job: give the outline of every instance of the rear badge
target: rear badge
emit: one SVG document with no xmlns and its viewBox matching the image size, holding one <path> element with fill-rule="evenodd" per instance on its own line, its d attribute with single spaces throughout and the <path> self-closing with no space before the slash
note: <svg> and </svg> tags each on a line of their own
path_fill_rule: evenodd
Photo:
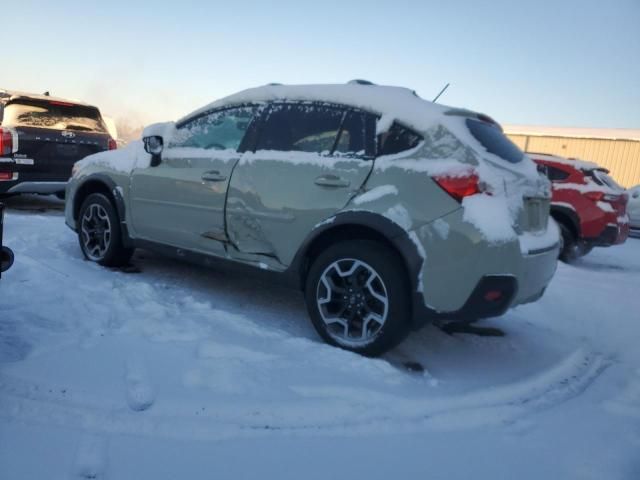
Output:
<svg viewBox="0 0 640 480">
<path fill-rule="evenodd" d="M 63 137 L 68 138 L 73 138 L 77 135 L 73 132 L 69 131 L 62 131 L 61 134 Z"/>
<path fill-rule="evenodd" d="M 22 165 L 34 165 L 34 159 L 30 158 L 15 158 L 15 164 Z"/>
</svg>

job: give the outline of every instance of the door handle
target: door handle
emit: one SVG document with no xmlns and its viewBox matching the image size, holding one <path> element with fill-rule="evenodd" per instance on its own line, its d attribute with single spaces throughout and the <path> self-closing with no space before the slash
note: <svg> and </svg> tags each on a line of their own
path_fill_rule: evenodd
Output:
<svg viewBox="0 0 640 480">
<path fill-rule="evenodd" d="M 227 177 L 226 175 L 222 175 L 219 171 L 209 171 L 202 174 L 201 179 L 204 181 L 208 181 L 215 182 L 226 181 Z"/>
<path fill-rule="evenodd" d="M 347 180 L 332 174 L 323 175 L 316 178 L 314 182 L 316 185 L 328 187 L 341 188 L 349 187 L 351 182 Z"/>
</svg>

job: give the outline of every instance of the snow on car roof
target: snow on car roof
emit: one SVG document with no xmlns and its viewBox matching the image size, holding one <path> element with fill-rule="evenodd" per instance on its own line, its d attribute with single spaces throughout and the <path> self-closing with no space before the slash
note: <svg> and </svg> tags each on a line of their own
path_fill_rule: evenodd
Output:
<svg viewBox="0 0 640 480">
<path fill-rule="evenodd" d="M 592 170 L 597 169 L 606 170 L 605 168 L 593 162 L 583 160 L 579 159 L 561 157 L 549 154 L 535 153 L 527 152 L 527 155 L 533 159 L 538 159 L 562 164 L 571 166 L 575 168 L 579 168 L 585 170 Z"/>
<path fill-rule="evenodd" d="M 401 87 L 350 83 L 346 84 L 301 85 L 269 85 L 248 89 L 215 101 L 197 110 L 182 118 L 180 122 L 214 109 L 227 106 L 249 103 L 260 103 L 272 101 L 315 101 L 340 104 L 362 109 L 382 115 L 389 115 L 408 126 L 424 131 L 442 120 L 442 115 L 452 108 L 425 100 L 417 96 L 412 90 Z"/>
<path fill-rule="evenodd" d="M 42 101 L 53 101 L 69 103 L 76 105 L 94 108 L 98 108 L 93 105 L 83 102 L 71 99 L 41 94 L 37 94 L 19 91 L 0 89 L 0 98 L 4 101 L 10 101 L 16 99 L 30 99 Z"/>
</svg>

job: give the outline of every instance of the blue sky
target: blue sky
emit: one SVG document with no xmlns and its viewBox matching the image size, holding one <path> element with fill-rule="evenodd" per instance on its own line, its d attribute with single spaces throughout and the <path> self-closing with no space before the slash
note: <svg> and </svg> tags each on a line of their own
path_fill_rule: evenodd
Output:
<svg viewBox="0 0 640 480">
<path fill-rule="evenodd" d="M 452 85 L 442 98 L 442 103 L 483 111 L 503 123 L 597 127 L 640 128 L 640 0 L 583 1 L 406 1 L 304 1 L 238 2 L 194 1 L 119 1 L 99 2 L 62 0 L 38 2 L 25 0 L 13 3 L 3 21 L 3 64 L 0 70 L 0 86 L 76 98 L 98 104 L 105 113 L 137 123 L 177 118 L 212 100 L 245 88 L 268 83 L 339 83 L 362 77 L 378 83 L 413 87 L 422 97 L 432 99 L 447 81 Z"/>
</svg>

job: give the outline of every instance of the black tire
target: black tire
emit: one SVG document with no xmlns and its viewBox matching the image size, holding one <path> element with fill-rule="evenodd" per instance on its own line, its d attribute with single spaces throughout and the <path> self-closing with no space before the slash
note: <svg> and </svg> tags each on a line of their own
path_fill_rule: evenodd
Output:
<svg viewBox="0 0 640 480">
<path fill-rule="evenodd" d="M 313 262 L 306 278 L 305 297 L 307 308 L 314 327 L 320 336 L 329 344 L 367 356 L 377 356 L 391 349 L 401 342 L 408 333 L 412 311 L 409 282 L 403 266 L 403 260 L 395 251 L 380 243 L 369 240 L 352 240 L 334 244 L 321 253 Z M 337 274 L 336 278 L 342 283 L 339 294 L 332 290 L 331 294 L 322 278 L 328 279 L 332 273 Z M 377 314 L 386 312 L 383 322 L 367 320 L 371 314 Z M 329 324 L 323 319 L 323 315 L 340 319 L 344 324 Z M 343 277 L 337 272 L 343 268 L 350 272 L 350 267 L 355 269 L 353 275 Z M 364 337 L 366 328 L 368 338 L 357 338 L 349 336 L 352 331 L 360 333 Z M 340 311 L 329 316 L 329 308 L 334 308 Z M 386 303 L 379 300 L 386 295 Z M 335 330 L 343 330 L 340 334 Z M 365 286 L 365 279 L 369 279 Z"/>
<path fill-rule="evenodd" d="M 567 226 L 562 223 L 557 223 L 560 229 L 562 240 L 562 247 L 559 254 L 559 259 L 566 263 L 572 263 L 583 255 L 583 250 L 579 241 L 571 230 Z"/>
<path fill-rule="evenodd" d="M 80 247 L 86 259 L 108 267 L 120 267 L 128 264 L 135 249 L 123 247 L 122 234 L 119 217 L 113 203 L 104 195 L 97 192 L 88 196 L 84 201 L 80 209 L 77 228 Z M 96 215 L 97 211 L 105 218 L 99 218 L 95 222 L 90 219 Z M 101 227 L 95 224 L 99 221 L 103 222 Z M 109 234 L 104 234 L 107 229 L 111 230 Z M 93 236 L 89 237 L 88 232 Z M 97 239 L 102 236 L 102 240 Z"/>
</svg>

